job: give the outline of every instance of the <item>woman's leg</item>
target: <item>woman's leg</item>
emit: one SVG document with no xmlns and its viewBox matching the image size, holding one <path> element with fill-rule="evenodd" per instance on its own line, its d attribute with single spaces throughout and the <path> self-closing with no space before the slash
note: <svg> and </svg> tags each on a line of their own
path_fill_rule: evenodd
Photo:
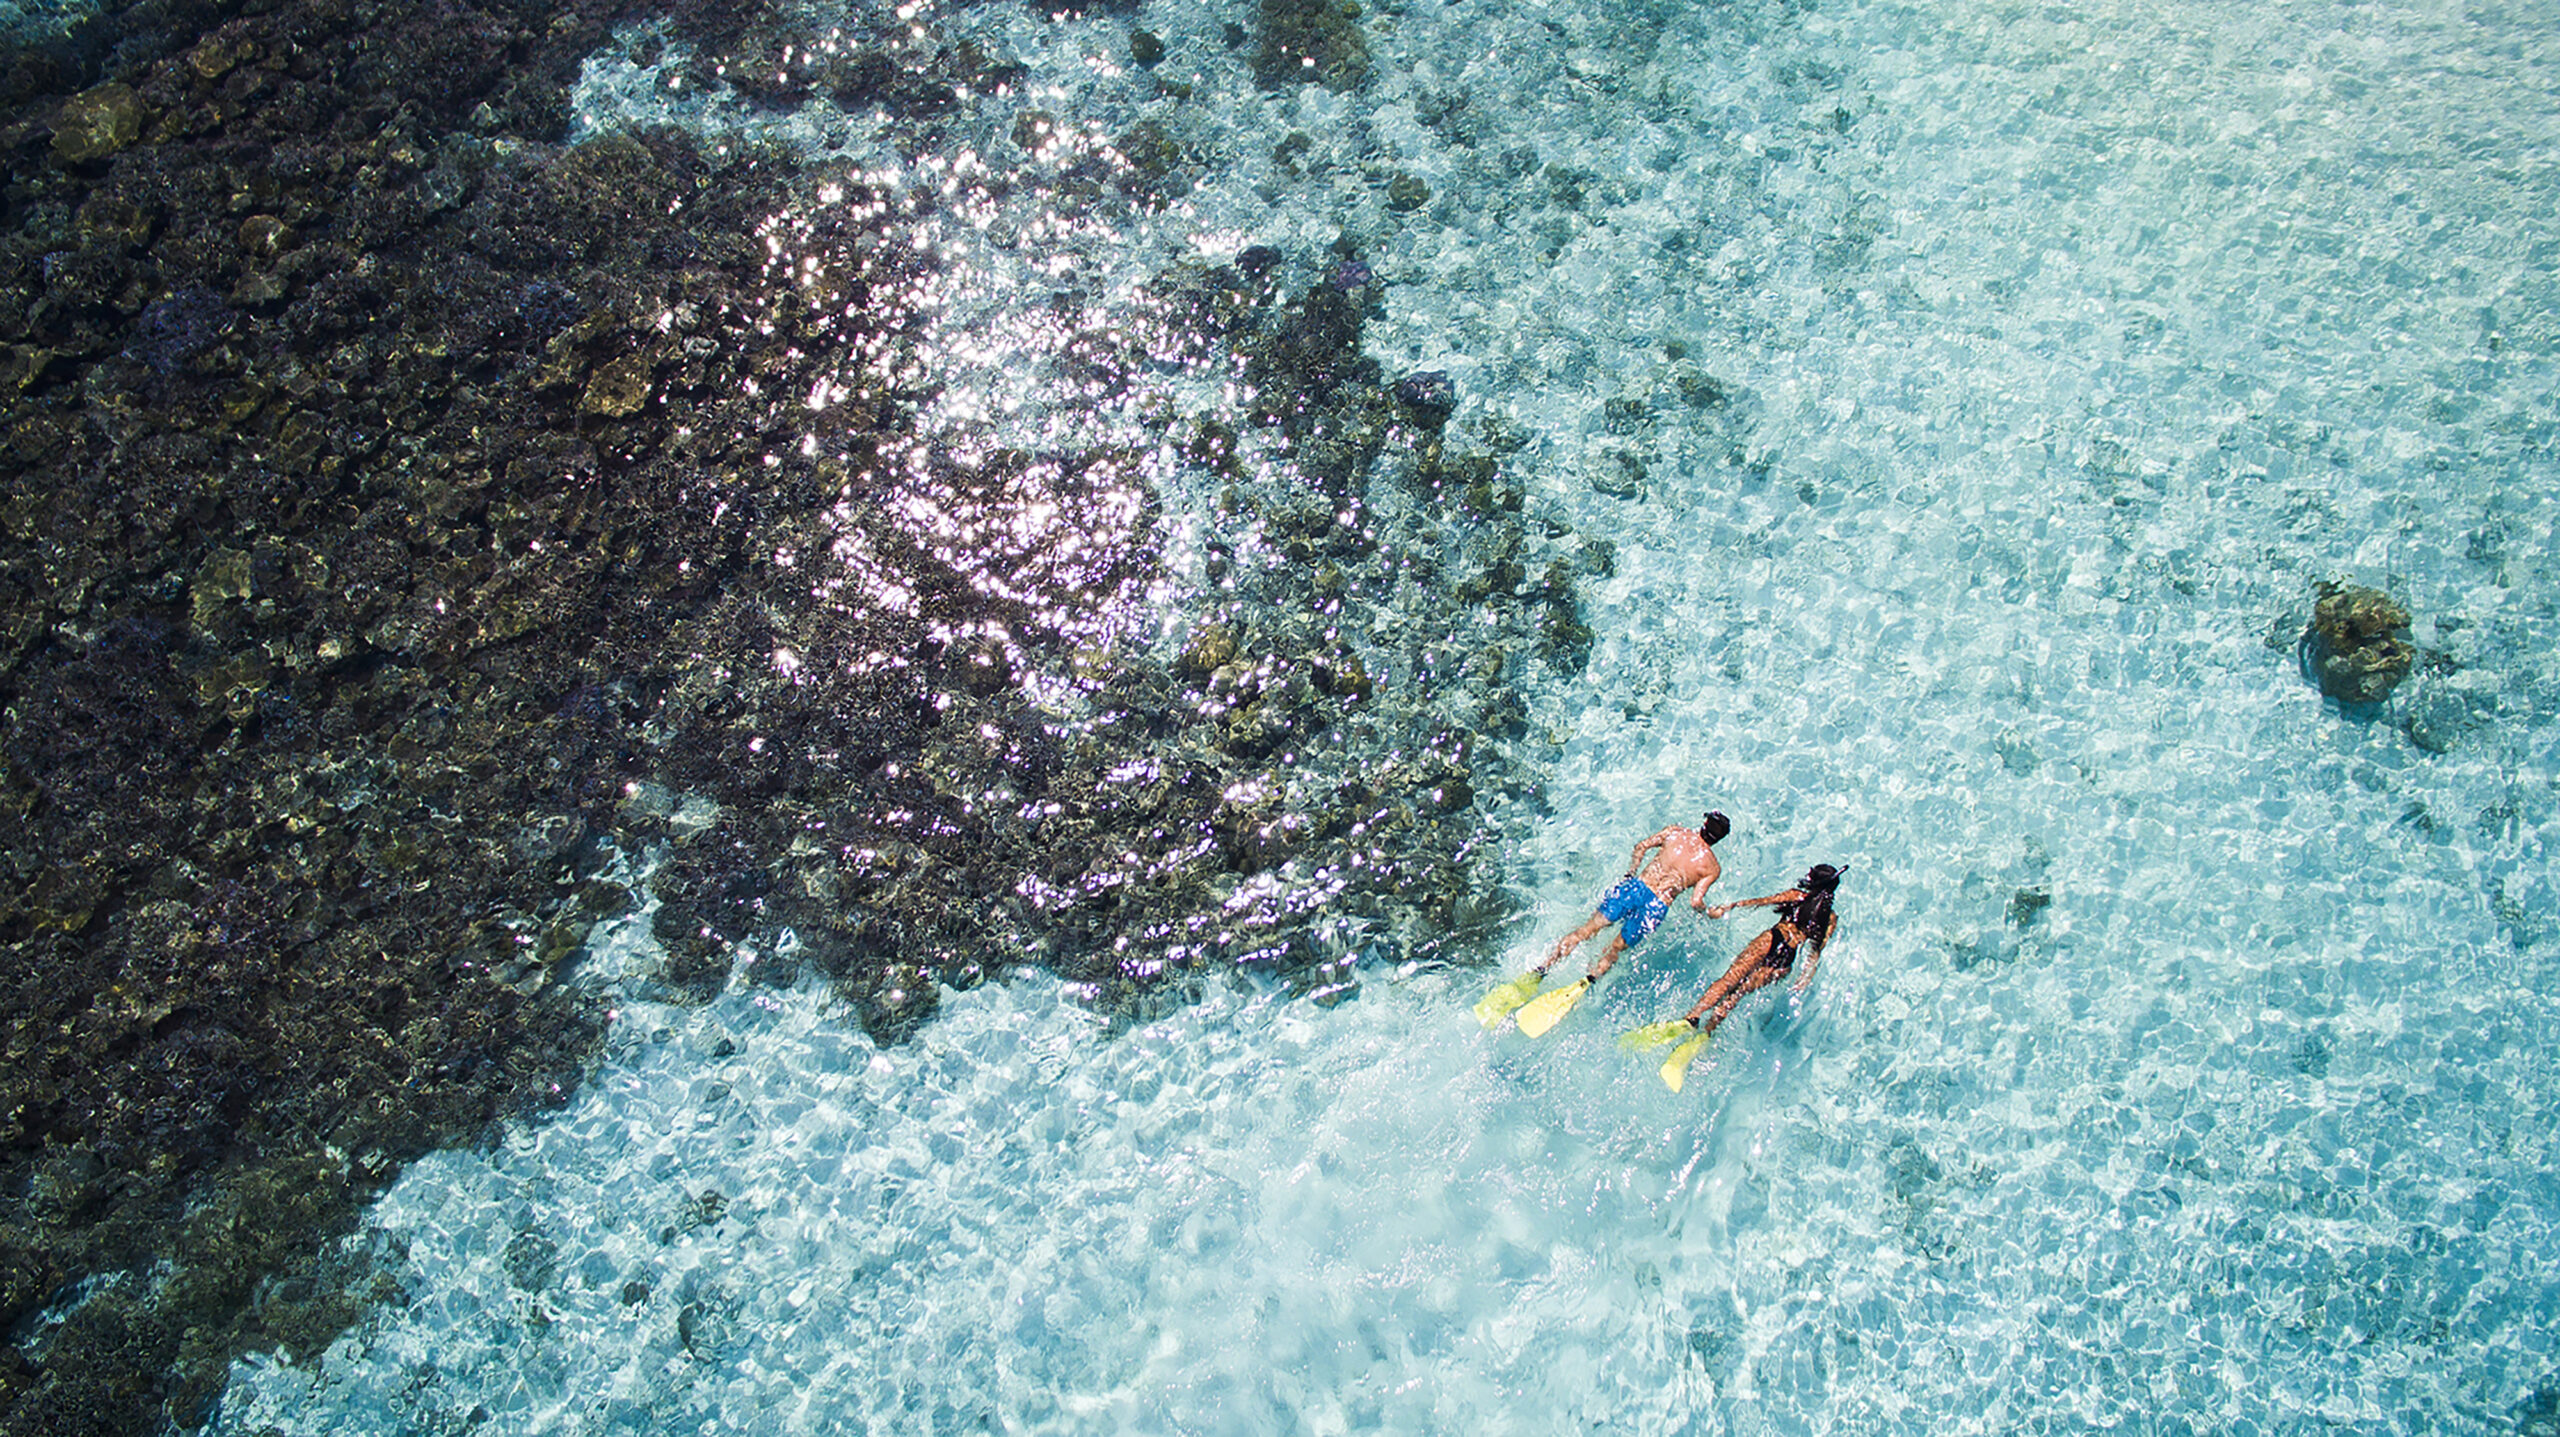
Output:
<svg viewBox="0 0 2560 1437">
<path fill-rule="evenodd" d="M 1764 932 L 1748 944 L 1724 975 L 1711 986 L 1686 1016 L 1687 1021 L 1701 1026 L 1701 1033 L 1712 1032 L 1743 996 L 1774 981 L 1780 975 L 1765 963 L 1774 943 L 1774 933 Z M 1712 1016 L 1700 1025 L 1700 1018 L 1713 1009 Z"/>
</svg>

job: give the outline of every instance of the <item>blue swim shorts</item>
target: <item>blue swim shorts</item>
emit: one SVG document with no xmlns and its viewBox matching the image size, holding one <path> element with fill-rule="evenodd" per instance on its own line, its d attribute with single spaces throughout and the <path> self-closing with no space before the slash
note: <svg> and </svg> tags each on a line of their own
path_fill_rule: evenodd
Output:
<svg viewBox="0 0 2560 1437">
<path fill-rule="evenodd" d="M 1655 929 L 1668 914 L 1667 904 L 1637 877 L 1631 875 L 1621 880 L 1602 901 L 1597 910 L 1602 918 L 1620 923 L 1620 934 L 1625 944 L 1633 946 Z"/>
</svg>

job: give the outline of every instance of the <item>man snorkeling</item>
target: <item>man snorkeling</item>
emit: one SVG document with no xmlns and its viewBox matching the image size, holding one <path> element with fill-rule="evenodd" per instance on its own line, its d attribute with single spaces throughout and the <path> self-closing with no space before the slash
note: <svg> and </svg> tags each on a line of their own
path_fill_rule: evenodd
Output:
<svg viewBox="0 0 2560 1437">
<path fill-rule="evenodd" d="M 1684 1018 L 1638 1029 L 1625 1035 L 1623 1042 L 1633 1049 L 1681 1040 L 1660 1071 L 1664 1082 L 1678 1092 L 1688 1067 L 1714 1031 L 1743 997 L 1796 971 L 1799 953 L 1803 955 L 1802 972 L 1791 987 L 1800 994 L 1812 981 L 1822 952 L 1840 924 L 1832 905 L 1842 869 L 1822 863 L 1811 868 L 1796 887 L 1777 893 L 1708 908 L 1710 918 L 1721 918 L 1738 907 L 1781 906 L 1781 912 L 1772 927 L 1749 943 L 1722 977 L 1712 984 Z"/>
<path fill-rule="evenodd" d="M 1635 846 L 1627 874 L 1609 891 L 1589 920 L 1559 940 L 1543 960 L 1519 978 L 1496 988 L 1475 1006 L 1476 1015 L 1488 1029 L 1517 1009 L 1519 1030 L 1533 1038 L 1551 1029 L 1616 962 L 1625 949 L 1643 940 L 1668 914 L 1670 901 L 1690 890 L 1693 909 L 1706 910 L 1705 893 L 1722 874 L 1712 846 L 1730 833 L 1730 821 L 1722 812 L 1708 811 L 1696 832 L 1676 827 L 1663 829 Z M 1596 964 L 1576 983 L 1532 1000 L 1548 972 L 1606 925 L 1619 925 Z M 1660 850 L 1650 867 L 1643 867 L 1647 852 Z"/>
</svg>

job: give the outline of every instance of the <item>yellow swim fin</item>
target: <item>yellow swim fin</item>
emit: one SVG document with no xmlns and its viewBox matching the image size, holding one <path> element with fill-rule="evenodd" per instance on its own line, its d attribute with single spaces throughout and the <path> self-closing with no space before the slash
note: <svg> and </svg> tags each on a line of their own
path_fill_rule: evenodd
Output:
<svg viewBox="0 0 2560 1437">
<path fill-rule="evenodd" d="M 1532 998 L 1544 981 L 1544 973 L 1532 970 L 1511 981 L 1498 985 L 1487 993 L 1474 1007 L 1474 1013 L 1485 1028 L 1490 1029 Z"/>
<path fill-rule="evenodd" d="M 1591 981 L 1587 976 L 1568 986 L 1540 996 L 1519 1009 L 1517 1019 L 1519 1029 L 1524 1035 L 1535 1038 L 1542 1035 L 1555 1026 L 1575 1005 L 1591 986 Z"/>
<path fill-rule="evenodd" d="M 1660 1022 L 1629 1031 L 1621 1036 L 1618 1043 L 1623 1051 L 1634 1053 L 1656 1048 L 1692 1035 L 1696 1030 L 1693 1024 L 1684 1019 Z"/>
<path fill-rule="evenodd" d="M 1699 1033 L 1675 1047 L 1659 1070 L 1662 1080 L 1675 1093 L 1682 1089 L 1690 1065 L 1708 1041 L 1708 1034 Z"/>
</svg>

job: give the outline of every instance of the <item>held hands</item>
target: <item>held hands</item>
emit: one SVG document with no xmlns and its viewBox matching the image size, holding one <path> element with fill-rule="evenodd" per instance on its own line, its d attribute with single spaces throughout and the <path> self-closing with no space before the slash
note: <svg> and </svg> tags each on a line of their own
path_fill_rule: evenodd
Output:
<svg viewBox="0 0 2560 1437">
<path fill-rule="evenodd" d="M 1720 919 L 1726 916 L 1731 910 L 1732 904 L 1718 904 L 1704 909 L 1710 919 Z"/>
</svg>

